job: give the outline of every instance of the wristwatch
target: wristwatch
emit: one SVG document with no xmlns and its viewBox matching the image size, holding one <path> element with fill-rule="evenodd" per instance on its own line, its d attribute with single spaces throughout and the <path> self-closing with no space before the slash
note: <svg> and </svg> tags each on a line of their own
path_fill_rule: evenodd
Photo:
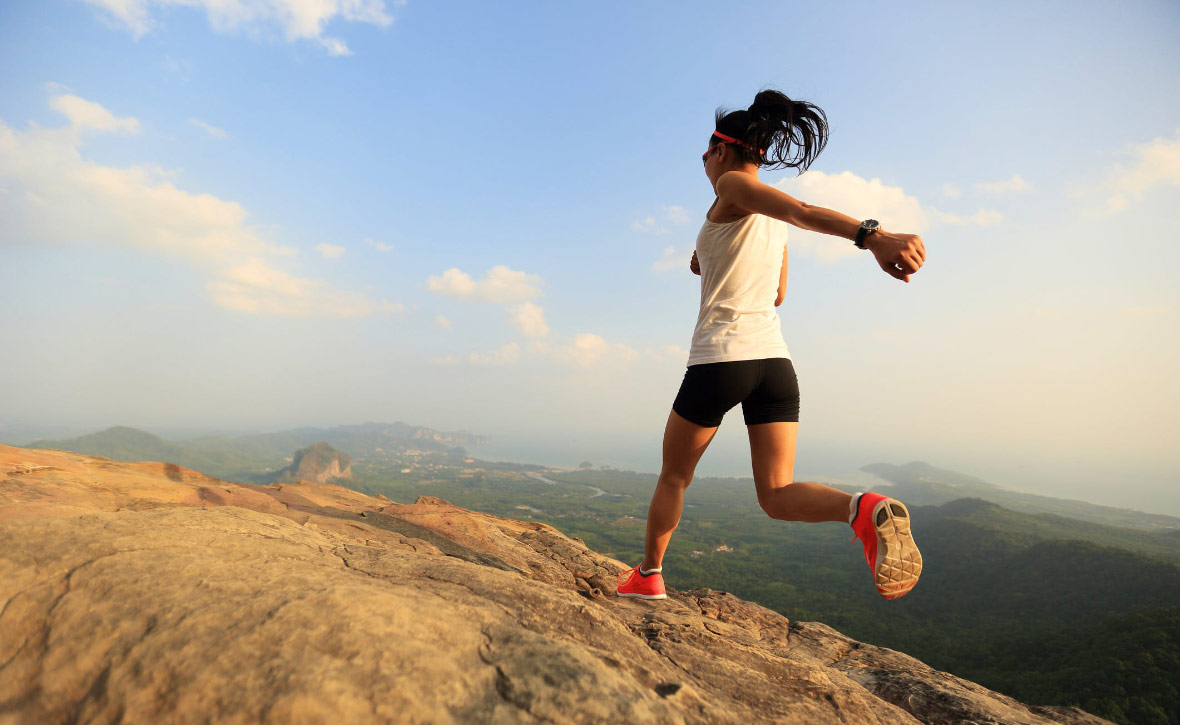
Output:
<svg viewBox="0 0 1180 725">
<path fill-rule="evenodd" d="M 860 249 L 868 249 L 864 242 L 868 235 L 877 232 L 879 228 L 879 222 L 873 219 L 869 219 L 862 222 L 858 230 L 853 244 Z"/>
</svg>

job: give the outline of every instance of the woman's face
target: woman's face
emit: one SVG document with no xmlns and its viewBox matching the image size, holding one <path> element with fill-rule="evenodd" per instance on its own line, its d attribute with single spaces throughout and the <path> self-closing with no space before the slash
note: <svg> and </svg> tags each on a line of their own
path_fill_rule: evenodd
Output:
<svg viewBox="0 0 1180 725">
<path fill-rule="evenodd" d="M 730 150 L 727 142 L 720 142 L 710 146 L 702 157 L 705 171 L 707 177 L 711 183 L 715 184 L 718 177 L 726 170 L 726 166 L 729 162 Z"/>
<path fill-rule="evenodd" d="M 717 149 L 717 147 L 722 144 L 711 144 L 706 152 L 702 156 L 702 160 L 705 166 L 707 167 L 708 158 L 713 155 L 713 154 Z"/>
</svg>

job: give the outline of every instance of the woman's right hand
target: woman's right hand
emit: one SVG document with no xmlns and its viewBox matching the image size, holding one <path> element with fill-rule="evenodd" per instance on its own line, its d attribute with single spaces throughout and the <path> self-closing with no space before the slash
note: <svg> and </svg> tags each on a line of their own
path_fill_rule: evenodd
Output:
<svg viewBox="0 0 1180 725">
<path fill-rule="evenodd" d="M 699 262 L 695 250 L 694 251 L 690 263 L 690 269 L 695 275 L 700 275 L 701 273 Z"/>
</svg>

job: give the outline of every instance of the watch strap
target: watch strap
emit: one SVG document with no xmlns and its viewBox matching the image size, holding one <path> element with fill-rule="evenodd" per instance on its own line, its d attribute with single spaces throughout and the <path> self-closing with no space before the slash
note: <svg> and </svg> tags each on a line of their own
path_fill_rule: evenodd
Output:
<svg viewBox="0 0 1180 725">
<path fill-rule="evenodd" d="M 863 243 L 867 233 L 867 229 L 862 225 L 858 229 L 854 241 L 854 245 L 859 248 L 864 249 Z"/>
</svg>

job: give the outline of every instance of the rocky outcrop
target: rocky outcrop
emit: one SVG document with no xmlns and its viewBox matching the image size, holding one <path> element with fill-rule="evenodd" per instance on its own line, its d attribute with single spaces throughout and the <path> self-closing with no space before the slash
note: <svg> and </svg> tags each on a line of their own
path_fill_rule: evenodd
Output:
<svg viewBox="0 0 1180 725">
<path fill-rule="evenodd" d="M 479 514 L 424 495 L 411 505 L 319 484 L 243 486 L 167 464 L 118 462 L 71 453 L 0 446 L 0 722 L 366 722 L 951 723 L 1105 723 L 1073 708 L 1034 708 L 939 671 L 898 652 L 855 642 L 821 623 L 797 622 L 721 591 L 673 591 L 665 602 L 615 598 L 616 575 L 624 566 L 546 525 Z"/>
<path fill-rule="evenodd" d="M 297 451 L 290 466 L 277 472 L 273 480 L 278 483 L 292 483 L 303 481 L 318 483 L 325 483 L 334 479 L 350 479 L 352 475 L 350 457 L 345 453 L 336 449 L 327 443 L 320 441 Z"/>
</svg>

